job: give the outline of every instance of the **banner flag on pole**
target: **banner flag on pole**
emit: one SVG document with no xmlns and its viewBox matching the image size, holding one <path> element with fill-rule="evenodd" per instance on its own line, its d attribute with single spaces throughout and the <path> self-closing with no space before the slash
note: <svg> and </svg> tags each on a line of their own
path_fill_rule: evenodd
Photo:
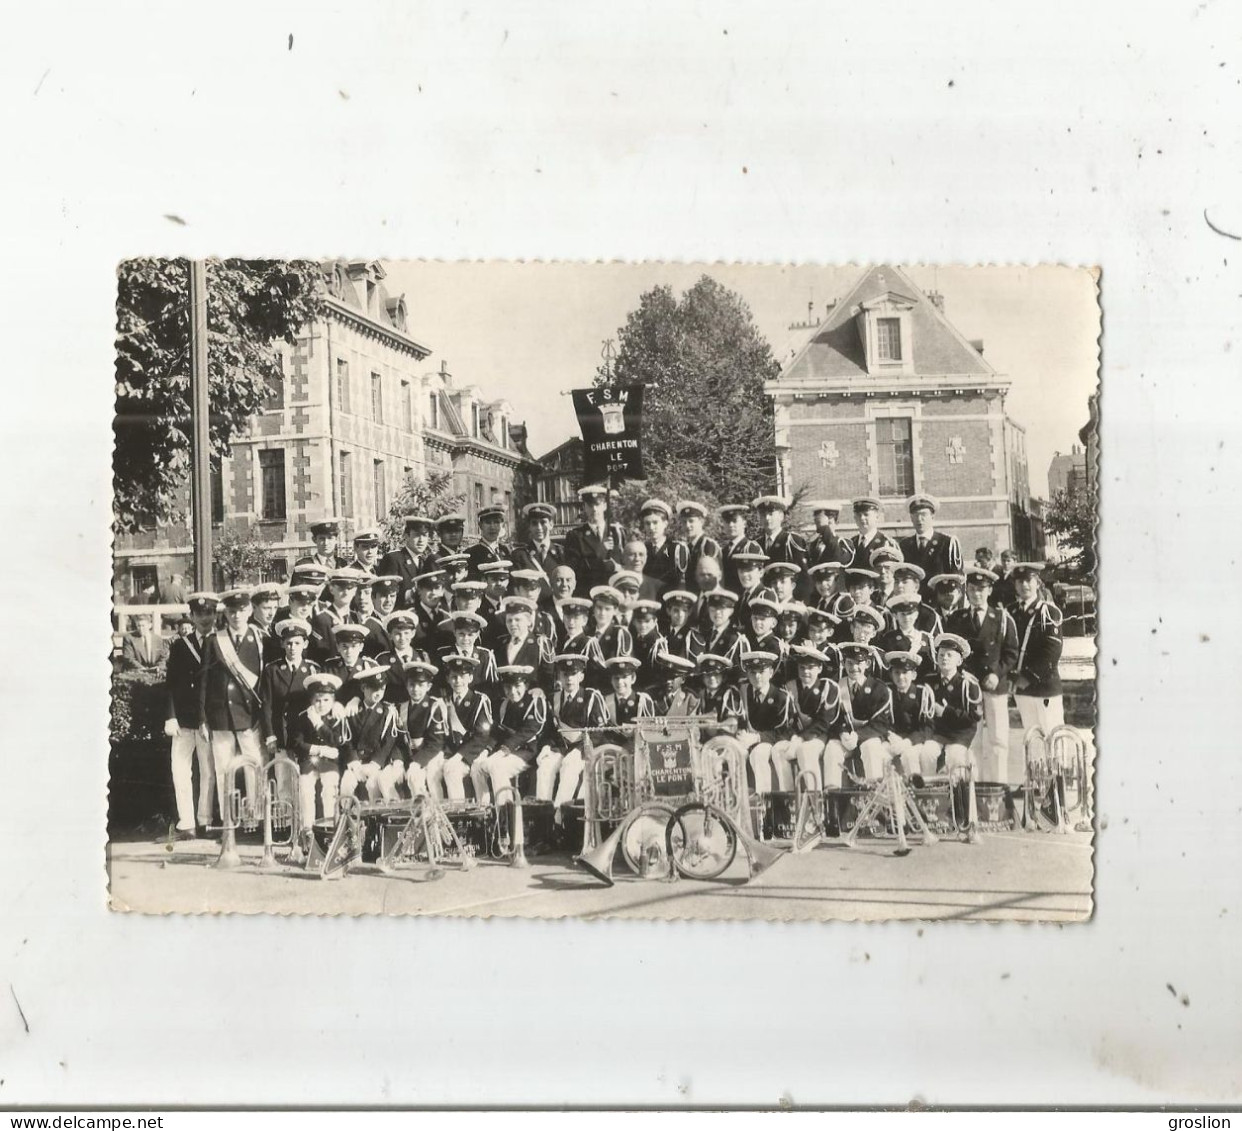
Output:
<svg viewBox="0 0 1242 1131">
<path fill-rule="evenodd" d="M 644 478 L 641 443 L 643 384 L 572 390 L 572 396 L 584 443 L 584 473 L 586 482 Z"/>
</svg>

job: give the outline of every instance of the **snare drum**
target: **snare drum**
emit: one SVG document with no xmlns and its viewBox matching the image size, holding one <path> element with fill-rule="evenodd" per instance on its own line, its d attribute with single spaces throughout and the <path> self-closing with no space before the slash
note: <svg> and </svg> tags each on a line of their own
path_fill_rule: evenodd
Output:
<svg viewBox="0 0 1242 1131">
<path fill-rule="evenodd" d="M 995 782 L 976 782 L 975 789 L 978 818 L 980 826 L 985 830 L 996 831 L 1009 830 L 1016 826 L 1016 813 L 1011 789 L 1006 784 Z"/>
</svg>

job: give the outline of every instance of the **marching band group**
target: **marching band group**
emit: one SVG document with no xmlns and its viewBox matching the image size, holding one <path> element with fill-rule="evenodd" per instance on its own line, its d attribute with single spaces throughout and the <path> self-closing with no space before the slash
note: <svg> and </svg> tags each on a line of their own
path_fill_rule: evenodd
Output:
<svg viewBox="0 0 1242 1131">
<path fill-rule="evenodd" d="M 607 520 L 608 490 L 591 485 L 580 490 L 584 522 L 553 541 L 553 507 L 537 502 L 524 508 L 528 540 L 508 545 L 502 508 L 481 511 L 478 540 L 464 548 L 464 516 L 407 517 L 403 545 L 382 557 L 378 532 L 357 534 L 351 559 L 338 555 L 339 524 L 330 519 L 312 525 L 315 553 L 296 562 L 287 586 L 265 585 L 189 595 L 190 617 L 168 651 L 166 723 L 181 840 L 213 824 L 214 798 L 232 788 L 224 774 L 238 756 L 257 769 L 279 749 L 298 764 L 302 825 L 334 817 L 340 793 L 387 800 L 428 791 L 439 799 L 488 801 L 514 782 L 561 809 L 578 795 L 584 770 L 583 733 L 658 715 L 711 715 L 745 746 L 756 794 L 793 789 L 795 772 L 812 774 L 819 788 L 840 788 L 847 778 L 874 779 L 894 755 L 912 776 L 967 765 L 1007 783 L 1011 692 L 1024 727 L 1061 725 L 1061 614 L 1041 587 L 1041 565 L 1001 556 L 1001 574 L 978 562 L 964 567 L 957 539 L 935 530 L 936 499 L 924 494 L 907 500 L 913 532 L 898 540 L 880 530 L 881 504 L 871 497 L 852 500 L 857 534 L 837 534 L 841 504 L 812 502 L 817 533 L 805 539 L 787 528 L 788 501 L 771 495 L 719 508 L 720 539 L 705 534 L 706 507 L 651 498 L 640 507 L 640 535 Z M 197 758 L 200 787 L 195 807 L 191 765 Z M 756 539 L 746 533 L 752 514 L 763 528 Z"/>
</svg>

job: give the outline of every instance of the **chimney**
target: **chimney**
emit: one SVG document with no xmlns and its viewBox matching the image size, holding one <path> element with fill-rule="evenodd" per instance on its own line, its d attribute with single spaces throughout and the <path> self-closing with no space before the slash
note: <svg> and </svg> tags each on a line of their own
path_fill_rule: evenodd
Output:
<svg viewBox="0 0 1242 1131">
<path fill-rule="evenodd" d="M 944 302 L 944 298 L 943 294 L 937 291 L 931 291 L 926 293 L 927 297 L 936 308 L 943 314 L 945 309 Z"/>
</svg>

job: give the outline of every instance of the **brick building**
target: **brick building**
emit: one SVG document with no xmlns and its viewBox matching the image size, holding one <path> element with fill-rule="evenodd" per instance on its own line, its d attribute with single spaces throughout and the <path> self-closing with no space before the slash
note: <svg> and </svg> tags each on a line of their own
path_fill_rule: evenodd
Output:
<svg viewBox="0 0 1242 1131">
<path fill-rule="evenodd" d="M 1069 453 L 1056 452 L 1049 466 L 1048 473 L 1049 495 L 1053 496 L 1062 492 L 1072 496 L 1085 490 L 1088 482 L 1087 455 L 1078 445 L 1072 445 Z"/>
<path fill-rule="evenodd" d="M 904 500 L 918 490 L 939 498 L 938 527 L 958 536 L 968 561 L 977 547 L 1014 548 L 1023 556 L 1038 554 L 1039 524 L 1031 521 L 1025 432 L 1004 410 L 1010 381 L 985 361 L 982 342 L 966 340 L 946 317 L 942 295 L 922 293 L 898 267 L 878 266 L 867 269 L 846 297 L 830 305 L 825 320 L 809 328 L 806 339 L 765 391 L 773 405 L 778 489 L 787 495 L 805 489 L 811 497 L 850 498 L 873 494 L 884 504 L 883 527 L 896 534 L 910 532 Z"/>
<path fill-rule="evenodd" d="M 473 517 L 479 497 L 511 506 L 532 488 L 537 465 L 525 448 L 525 427 L 512 422 L 512 411 L 504 401 L 485 401 L 475 388 L 454 391 L 447 373 L 425 367 L 432 349 L 411 333 L 406 298 L 388 294 L 383 266 L 376 261 L 337 261 L 324 264 L 324 315 L 300 331 L 295 344 L 277 343 L 283 378 L 271 387 L 260 411 L 251 417 L 212 479 L 213 544 L 224 534 L 256 531 L 274 557 L 266 579 L 284 581 L 293 562 L 312 547 L 307 523 L 332 512 L 342 520 L 344 541 L 356 530 L 378 526 L 407 476 L 421 477 L 431 469 L 450 469 Z M 161 523 L 146 531 L 117 537 L 114 552 L 114 590 L 119 601 L 130 600 L 154 582 L 162 592 L 172 573 L 192 577 L 192 535 L 185 523 Z M 214 585 L 224 584 L 216 567 Z"/>
</svg>

